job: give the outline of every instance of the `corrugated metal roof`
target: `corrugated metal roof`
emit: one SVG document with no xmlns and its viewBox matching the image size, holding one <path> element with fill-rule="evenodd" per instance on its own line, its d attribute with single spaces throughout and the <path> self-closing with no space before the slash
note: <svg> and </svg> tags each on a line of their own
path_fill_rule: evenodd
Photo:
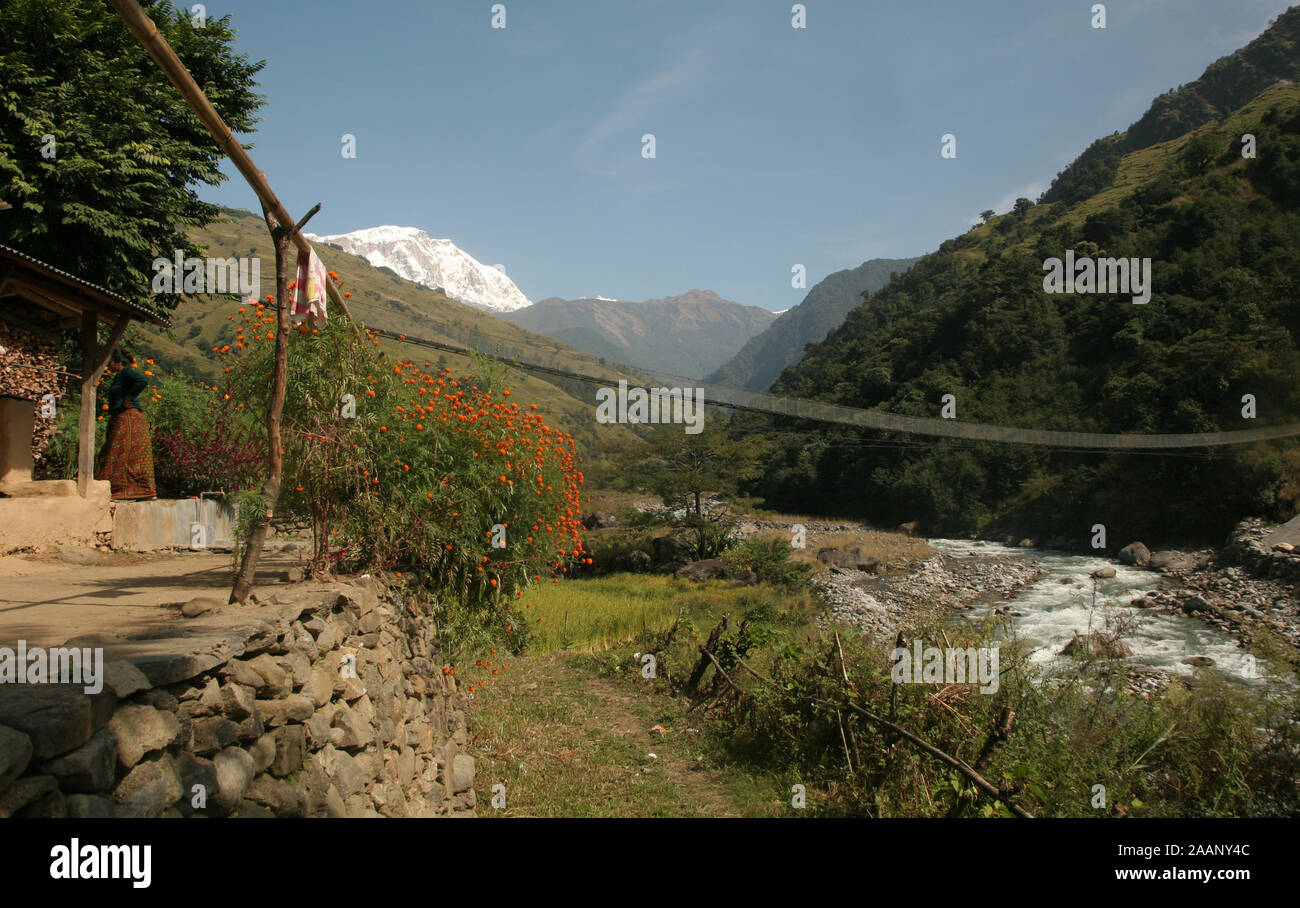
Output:
<svg viewBox="0 0 1300 908">
<path fill-rule="evenodd" d="M 34 266 L 36 270 L 65 283 L 89 290 L 102 298 L 107 302 L 127 311 L 142 320 L 171 328 L 170 320 L 150 308 L 53 266 L 13 248 L 0 244 L 0 259 L 7 259 L 27 267 Z"/>
</svg>

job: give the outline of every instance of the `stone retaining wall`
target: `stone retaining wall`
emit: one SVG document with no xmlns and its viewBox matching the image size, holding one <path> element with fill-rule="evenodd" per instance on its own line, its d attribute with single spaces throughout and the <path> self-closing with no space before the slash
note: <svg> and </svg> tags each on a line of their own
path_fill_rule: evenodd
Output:
<svg viewBox="0 0 1300 908">
<path fill-rule="evenodd" d="M 196 599 L 167 631 L 130 638 L 79 637 L 65 645 L 104 648 L 104 690 L 87 695 L 80 684 L 0 684 L 0 816 L 77 817 L 239 816 L 244 817 L 474 816 L 474 760 L 462 751 L 468 741 L 464 699 L 452 675 L 444 673 L 433 621 L 387 595 L 368 577 L 353 583 L 315 584 L 277 594 L 268 604 L 242 608 Z"/>
</svg>

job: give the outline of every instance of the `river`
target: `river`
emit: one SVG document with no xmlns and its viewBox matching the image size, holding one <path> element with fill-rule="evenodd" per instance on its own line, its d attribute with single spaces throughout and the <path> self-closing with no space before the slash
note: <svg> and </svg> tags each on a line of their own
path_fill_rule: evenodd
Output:
<svg viewBox="0 0 1300 908">
<path fill-rule="evenodd" d="M 931 539 L 932 548 L 954 559 L 1001 559 L 1033 562 L 1041 566 L 1042 575 L 1006 601 L 978 604 L 963 614 L 980 619 L 1002 604 L 1011 607 L 1014 633 L 1032 647 L 1031 661 L 1044 666 L 1069 656 L 1057 655 L 1074 634 L 1102 630 L 1106 613 L 1133 617 L 1139 622 L 1135 632 L 1123 638 L 1133 652 L 1126 662 L 1139 667 L 1190 677 L 1197 670 L 1182 660 L 1201 655 L 1214 660 L 1212 670 L 1243 684 L 1262 687 L 1268 683 L 1252 668 L 1253 662 L 1230 635 L 1201 621 L 1152 609 L 1132 607 L 1129 601 L 1157 588 L 1162 575 L 1148 570 L 1124 566 L 1107 559 L 1047 550 L 1026 550 L 983 541 L 952 539 Z M 1096 581 L 1096 610 L 1092 611 L 1093 572 L 1105 567 L 1115 568 L 1115 577 Z"/>
</svg>

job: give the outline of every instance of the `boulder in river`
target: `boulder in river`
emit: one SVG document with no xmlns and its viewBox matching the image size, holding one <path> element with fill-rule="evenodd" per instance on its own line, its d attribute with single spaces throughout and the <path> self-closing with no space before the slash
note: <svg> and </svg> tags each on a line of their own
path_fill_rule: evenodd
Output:
<svg viewBox="0 0 1300 908">
<path fill-rule="evenodd" d="M 1181 662 L 1195 667 L 1208 667 L 1215 664 L 1214 660 L 1210 657 L 1197 655 L 1199 656 L 1192 656 L 1182 659 Z"/>
<path fill-rule="evenodd" d="M 1148 566 L 1153 570 L 1165 572 L 1191 570 L 1197 567 L 1197 560 L 1195 556 L 1187 553 L 1175 551 L 1160 551 L 1151 554 Z"/>
<path fill-rule="evenodd" d="M 1103 567 L 1093 572 L 1090 576 L 1097 579 L 1108 579 L 1116 577 L 1116 571 L 1114 567 Z"/>
<path fill-rule="evenodd" d="M 1151 556 L 1150 550 L 1141 542 L 1133 542 L 1121 549 L 1118 554 L 1118 559 L 1122 564 L 1133 565 L 1139 567 L 1146 567 L 1150 564 Z"/>
<path fill-rule="evenodd" d="M 1199 612 L 1212 610 L 1210 604 L 1203 598 L 1196 595 L 1192 595 L 1183 600 L 1181 605 L 1184 612 L 1190 615 Z"/>
<path fill-rule="evenodd" d="M 1121 640 L 1113 639 L 1103 634 L 1093 633 L 1094 634 L 1077 635 L 1069 641 L 1059 654 L 1064 655 L 1069 655 L 1075 658 L 1122 658 L 1131 655 L 1131 648 Z"/>
</svg>

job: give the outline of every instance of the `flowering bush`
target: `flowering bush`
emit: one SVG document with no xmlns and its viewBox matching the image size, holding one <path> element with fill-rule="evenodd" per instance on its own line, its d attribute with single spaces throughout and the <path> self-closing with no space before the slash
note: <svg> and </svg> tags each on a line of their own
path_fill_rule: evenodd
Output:
<svg viewBox="0 0 1300 908">
<path fill-rule="evenodd" d="M 523 617 L 511 607 L 530 583 L 561 578 L 577 560 L 588 562 L 580 536 L 579 495 L 583 479 L 572 436 L 547 426 L 535 405 L 525 409 L 509 401 L 511 390 L 452 376 L 447 368 L 433 373 L 411 361 L 392 361 L 377 349 L 380 343 L 338 316 L 321 329 L 295 328 L 290 340 L 287 394 L 281 429 L 285 468 L 278 510 L 294 509 L 312 517 L 318 564 L 335 558 L 354 570 L 388 570 L 470 607 L 488 606 L 503 630 L 517 637 Z M 235 317 L 245 319 L 234 344 L 217 348 L 224 355 L 234 354 L 227 393 L 256 413 L 267 410 L 274 353 L 274 314 L 267 306 L 249 303 Z"/>
<path fill-rule="evenodd" d="M 258 431 L 253 414 L 215 388 L 202 384 L 195 386 L 177 379 L 165 379 L 151 389 L 147 413 L 153 433 L 155 476 L 160 496 L 192 496 L 211 491 L 221 491 L 230 494 L 257 485 L 264 474 L 266 460 L 264 435 Z"/>
</svg>

